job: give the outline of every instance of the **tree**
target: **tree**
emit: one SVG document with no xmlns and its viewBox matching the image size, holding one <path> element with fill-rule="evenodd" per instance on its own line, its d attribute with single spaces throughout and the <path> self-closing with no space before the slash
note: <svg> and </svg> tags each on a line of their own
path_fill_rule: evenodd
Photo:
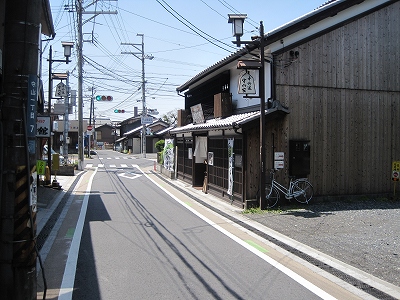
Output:
<svg viewBox="0 0 400 300">
<path fill-rule="evenodd" d="M 162 116 L 162 120 L 171 125 L 176 125 L 178 116 L 177 109 L 175 109 L 168 112 Z"/>
</svg>

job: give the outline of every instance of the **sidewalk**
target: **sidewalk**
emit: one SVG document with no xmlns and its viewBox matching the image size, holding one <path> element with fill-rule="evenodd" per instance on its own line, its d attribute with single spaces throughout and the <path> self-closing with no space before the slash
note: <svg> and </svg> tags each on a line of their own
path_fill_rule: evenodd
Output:
<svg viewBox="0 0 400 300">
<path fill-rule="evenodd" d="M 354 275 L 362 275 L 362 281 L 350 284 L 356 285 L 366 283 L 373 286 L 377 289 L 391 289 L 400 299 L 400 201 L 380 199 L 374 200 L 363 199 L 361 200 L 321 203 L 312 202 L 308 205 L 296 205 L 291 208 L 282 206 L 281 210 L 245 213 L 239 208 L 209 194 L 205 194 L 200 190 L 195 189 L 185 182 L 178 180 L 171 180 L 148 167 L 146 171 L 154 174 L 173 187 L 232 221 L 279 246 L 319 267 L 332 270 L 330 264 L 339 269 L 344 268 Z M 38 187 L 38 201 L 37 230 L 39 234 L 54 209 L 78 177 L 75 170 L 75 176 L 57 176 L 57 180 L 64 190 L 59 190 L 43 187 Z"/>
<path fill-rule="evenodd" d="M 60 201 L 62 197 L 66 194 L 68 190 L 75 181 L 79 172 L 75 171 L 75 176 L 56 176 L 57 181 L 61 187 L 61 189 L 54 189 L 50 187 L 38 186 L 37 191 L 38 211 L 36 219 L 37 227 L 37 232 L 39 233 Z M 51 178 L 52 182 L 54 179 L 54 175 Z"/>
</svg>

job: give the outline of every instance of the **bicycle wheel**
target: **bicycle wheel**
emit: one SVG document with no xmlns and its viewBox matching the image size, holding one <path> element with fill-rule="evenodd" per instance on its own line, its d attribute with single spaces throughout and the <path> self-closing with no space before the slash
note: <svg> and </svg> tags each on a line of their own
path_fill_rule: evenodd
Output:
<svg viewBox="0 0 400 300">
<path fill-rule="evenodd" d="M 266 184 L 265 192 L 266 198 L 266 199 L 265 203 L 267 208 L 271 208 L 274 206 L 275 206 L 279 199 L 279 192 L 274 186 L 273 188 L 271 184 Z"/>
<path fill-rule="evenodd" d="M 313 188 L 311 184 L 305 179 L 297 179 L 293 184 L 290 192 L 296 200 L 297 201 L 301 203 L 308 203 L 311 199 L 313 195 Z"/>
</svg>

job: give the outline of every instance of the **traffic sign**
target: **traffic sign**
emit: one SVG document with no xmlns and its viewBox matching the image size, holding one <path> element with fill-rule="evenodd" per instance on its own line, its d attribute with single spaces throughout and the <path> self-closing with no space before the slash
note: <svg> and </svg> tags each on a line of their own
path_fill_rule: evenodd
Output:
<svg viewBox="0 0 400 300">
<path fill-rule="evenodd" d="M 88 131 L 90 131 L 94 128 L 90 125 L 88 125 L 87 128 Z"/>
<path fill-rule="evenodd" d="M 152 124 L 153 122 L 153 117 L 141 117 L 141 122 L 142 126 L 144 124 Z"/>
<path fill-rule="evenodd" d="M 392 181 L 400 181 L 400 161 L 393 161 L 392 168 Z"/>
</svg>

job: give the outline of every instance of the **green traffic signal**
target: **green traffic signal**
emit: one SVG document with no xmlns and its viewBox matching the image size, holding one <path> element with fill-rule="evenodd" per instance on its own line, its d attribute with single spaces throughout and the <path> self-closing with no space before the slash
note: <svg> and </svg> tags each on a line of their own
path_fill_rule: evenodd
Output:
<svg viewBox="0 0 400 300">
<path fill-rule="evenodd" d="M 99 95 L 97 95 L 96 98 L 97 101 L 101 101 L 101 96 Z"/>
</svg>

